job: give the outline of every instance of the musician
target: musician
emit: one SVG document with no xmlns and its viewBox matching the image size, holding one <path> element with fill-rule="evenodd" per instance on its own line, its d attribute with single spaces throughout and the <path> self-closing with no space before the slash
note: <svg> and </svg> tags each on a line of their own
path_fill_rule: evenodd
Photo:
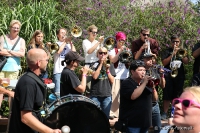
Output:
<svg viewBox="0 0 200 133">
<path fill-rule="evenodd" d="M 43 44 L 44 37 L 44 33 L 40 30 L 36 30 L 33 34 L 33 36 L 32 36 L 27 48 L 27 52 L 28 51 L 33 48 L 39 48 L 45 50 L 48 54 L 49 58 L 51 56 L 48 50 L 47 46 L 45 46 L 44 42 Z M 48 78 L 48 72 L 47 70 L 44 72 L 40 74 L 42 75 L 40 75 L 42 79 L 47 78 Z"/>
<path fill-rule="evenodd" d="M 115 73 L 114 68 L 112 64 L 107 64 L 106 61 L 108 56 L 108 52 L 106 48 L 105 47 L 101 47 L 97 52 L 97 56 L 99 60 L 94 63 L 92 67 L 93 67 L 95 71 L 94 71 L 92 75 L 91 86 L 90 96 L 92 100 L 98 103 L 102 110 L 106 115 L 109 119 L 109 114 L 112 100 L 111 99 L 111 90 L 114 79 Z"/>
<path fill-rule="evenodd" d="M 194 76 L 192 78 L 191 82 L 191 86 L 200 86 L 200 72 L 196 73 L 198 74 L 194 74 Z"/>
<path fill-rule="evenodd" d="M 65 59 L 61 62 L 64 67 L 65 64 L 63 63 L 66 63 L 66 67 L 62 70 L 61 74 L 60 89 L 60 96 L 64 96 L 70 94 L 83 94 L 85 92 L 86 86 L 86 79 L 88 71 L 88 68 L 86 67 L 84 67 L 81 69 L 82 73 L 81 82 L 79 79 L 75 72 L 74 72 L 77 67 L 78 67 L 80 62 L 85 60 L 84 59 L 84 58 L 80 56 L 77 52 L 71 51 L 70 51 L 65 55 Z"/>
<path fill-rule="evenodd" d="M 198 73 L 199 73 L 200 61 L 200 42 L 198 42 L 194 47 L 192 50 L 192 55 L 195 59 L 193 66 L 193 76 Z"/>
<path fill-rule="evenodd" d="M 4 56 L 9 57 L 1 72 L 0 73 L 0 78 L 8 78 L 12 80 L 13 79 L 17 79 L 19 74 L 19 70 L 21 69 L 20 62 L 20 58 L 25 56 L 25 41 L 23 38 L 19 37 L 19 34 L 21 26 L 21 22 L 17 20 L 12 20 L 10 23 L 9 27 L 10 33 L 6 35 L 2 35 L 0 38 L 0 55 Z M 0 107 L 3 98 L 3 94 L 0 94 Z M 15 48 L 12 50 L 11 50 L 14 45 L 15 45 Z M 16 42 L 16 46 L 15 44 Z"/>
<path fill-rule="evenodd" d="M 154 131 L 154 133 L 159 133 L 161 128 L 161 121 L 160 114 L 160 110 L 158 102 L 158 86 L 159 84 L 161 88 L 164 88 L 165 86 L 164 71 L 161 67 L 158 72 L 158 68 L 154 68 L 154 64 L 155 65 L 153 60 L 155 60 L 155 56 L 154 58 L 153 54 L 148 54 L 150 55 L 143 55 L 143 59 L 145 64 L 145 66 L 147 73 L 149 73 L 151 77 L 155 77 L 157 79 L 153 79 L 149 80 L 148 84 L 146 85 L 151 88 L 152 88 L 153 92 L 152 90 L 152 123 Z"/>
<path fill-rule="evenodd" d="M 91 67 L 91 65 L 92 63 L 97 61 L 98 59 L 96 55 L 97 50 L 100 48 L 102 43 L 103 43 L 104 39 L 104 37 L 102 36 L 99 37 L 97 41 L 96 39 L 98 31 L 98 28 L 94 25 L 92 25 L 88 27 L 87 32 L 88 30 L 88 35 L 89 35 L 87 39 L 83 40 L 82 47 L 84 52 L 85 58 L 85 65 L 89 67 Z M 90 94 L 90 89 L 92 76 L 88 76 L 87 79 L 87 86 L 86 93 Z"/>
<path fill-rule="evenodd" d="M 24 74 L 24 75 L 20 77 L 16 86 L 14 99 L 12 107 L 12 113 L 9 128 L 9 133 L 38 133 L 36 132 L 45 133 L 60 133 L 62 132 L 58 129 L 52 129 L 48 127 L 41 122 L 39 121 L 39 117 L 37 116 L 35 112 L 41 110 L 39 109 L 43 106 L 44 96 L 44 88 L 41 88 L 40 84 L 34 79 L 26 74 Z M 29 50 L 26 57 L 27 61 L 28 68 L 27 72 L 30 73 L 34 74 L 38 79 L 39 80 L 43 80 L 38 76 L 46 69 L 48 62 L 49 58 L 47 54 L 43 49 L 38 49 L 34 48 L 30 50 Z"/>
<path fill-rule="evenodd" d="M 120 100 L 119 115 L 119 119 L 118 121 L 123 123 L 126 124 L 126 133 L 146 133 L 151 125 L 152 111 L 152 89 L 146 86 L 150 77 L 146 75 L 146 71 L 144 62 L 140 60 L 134 60 L 131 64 L 129 69 L 131 74 L 131 76 L 123 81 L 121 85 L 120 92 Z"/>
<path fill-rule="evenodd" d="M 67 30 L 65 28 L 61 28 L 56 31 L 56 32 L 58 40 L 56 43 L 59 47 L 58 51 L 56 51 L 56 52 L 53 56 L 54 63 L 53 76 L 53 81 L 55 84 L 55 86 L 54 91 L 56 92 L 60 92 L 60 81 L 61 73 L 63 69 L 66 66 L 62 66 L 61 63 L 65 58 L 65 56 L 70 50 L 75 51 L 76 51 L 76 49 L 72 42 L 71 38 L 68 38 L 67 35 Z"/>
<path fill-rule="evenodd" d="M 167 118 L 167 113 L 171 100 L 173 100 L 175 98 L 179 97 L 183 90 L 183 88 L 185 77 L 185 73 L 183 64 L 187 64 L 188 63 L 188 59 L 187 57 L 183 57 L 182 59 L 178 57 L 177 52 L 180 48 L 179 46 L 180 44 L 180 37 L 176 36 L 178 35 L 175 35 L 171 36 L 171 47 L 168 48 L 164 51 L 163 51 L 161 59 L 162 61 L 163 66 L 168 69 L 172 69 L 170 67 L 170 63 L 172 60 L 180 60 L 182 63 L 180 67 L 179 69 L 178 67 L 178 74 L 175 78 L 170 75 L 171 74 L 165 75 L 166 85 L 164 89 L 163 90 L 163 103 L 164 113 L 162 113 L 161 118 L 162 120 L 166 120 Z M 175 58 L 176 56 L 176 59 Z"/>
<path fill-rule="evenodd" d="M 156 59 L 158 55 L 159 45 L 157 41 L 158 40 L 156 40 L 152 38 L 150 38 L 150 29 L 148 28 L 142 28 L 140 32 L 140 38 L 136 40 L 135 39 L 132 43 L 132 50 L 133 58 L 136 59 L 141 59 L 141 57 L 144 53 L 144 52 L 147 47 L 147 43 L 144 41 L 147 40 L 150 42 L 150 49 L 152 54 L 155 54 Z"/>
<path fill-rule="evenodd" d="M 126 47 L 124 46 L 126 39 L 126 34 L 123 32 L 117 32 L 115 36 L 116 38 L 117 43 L 115 48 L 110 51 L 109 52 L 109 58 L 112 63 L 114 63 L 115 71 L 116 74 L 113 85 L 112 86 L 112 103 L 110 113 L 110 119 L 117 118 L 119 114 L 119 95 L 120 85 L 123 80 L 127 78 L 128 78 L 129 74 L 129 68 L 128 70 L 129 65 L 127 64 L 125 64 L 119 61 L 119 56 Z"/>
</svg>

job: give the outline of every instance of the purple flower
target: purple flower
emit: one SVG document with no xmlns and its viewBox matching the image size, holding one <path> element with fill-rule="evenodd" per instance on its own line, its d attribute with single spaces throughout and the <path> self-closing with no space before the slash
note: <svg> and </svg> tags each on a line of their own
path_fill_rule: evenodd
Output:
<svg viewBox="0 0 200 133">
<path fill-rule="evenodd" d="M 88 7 L 86 7 L 86 10 L 92 10 L 92 8 Z"/>
<path fill-rule="evenodd" d="M 200 29 L 199 27 L 197 32 L 198 32 L 199 35 L 200 33 Z"/>
<path fill-rule="evenodd" d="M 166 28 L 163 28 L 163 31 L 166 32 Z"/>
<path fill-rule="evenodd" d="M 169 47 L 169 44 L 164 44 L 168 47 Z"/>
<path fill-rule="evenodd" d="M 187 44 L 189 40 L 187 40 L 186 39 L 185 44 Z"/>
</svg>

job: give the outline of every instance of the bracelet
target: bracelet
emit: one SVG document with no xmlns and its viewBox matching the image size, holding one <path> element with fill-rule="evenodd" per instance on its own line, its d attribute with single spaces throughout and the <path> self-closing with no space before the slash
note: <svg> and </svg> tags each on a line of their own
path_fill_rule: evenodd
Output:
<svg viewBox="0 0 200 133">
<path fill-rule="evenodd" d="M 109 71 L 105 73 L 109 74 L 111 72 Z"/>
<path fill-rule="evenodd" d="M 83 74 L 82 75 L 83 77 L 87 77 L 87 75 Z"/>
<path fill-rule="evenodd" d="M 164 74 L 162 74 L 161 78 L 164 78 Z"/>
</svg>

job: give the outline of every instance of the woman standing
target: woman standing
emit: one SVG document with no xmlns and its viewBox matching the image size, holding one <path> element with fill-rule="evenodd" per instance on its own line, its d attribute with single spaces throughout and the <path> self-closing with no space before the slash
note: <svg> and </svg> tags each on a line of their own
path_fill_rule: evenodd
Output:
<svg viewBox="0 0 200 133">
<path fill-rule="evenodd" d="M 106 48 L 104 46 L 97 51 L 97 56 L 99 60 L 94 63 L 92 67 L 93 67 L 95 71 L 92 74 L 91 86 L 91 90 L 90 95 L 92 100 L 98 103 L 102 110 L 106 115 L 109 119 L 109 114 L 112 100 L 111 99 L 111 90 L 114 79 L 115 74 L 113 65 L 111 64 L 107 64 L 106 61 L 108 56 L 108 52 Z"/>
<path fill-rule="evenodd" d="M 45 46 L 43 42 L 44 37 L 44 33 L 40 30 L 36 30 L 31 38 L 31 39 L 28 45 L 27 51 L 28 51 L 33 48 L 39 48 L 45 50 L 49 56 L 50 57 L 51 56 L 49 52 Z M 44 79 L 44 78 L 48 78 L 48 72 L 47 71 L 45 72 L 44 73 L 39 76 Z"/>
<path fill-rule="evenodd" d="M 82 46 L 84 51 L 85 59 L 85 65 L 89 67 L 91 67 L 92 64 L 98 60 L 97 56 L 96 55 L 97 50 L 100 48 L 102 43 L 103 43 L 104 39 L 104 37 L 102 36 L 99 37 L 97 41 L 96 39 L 98 31 L 98 28 L 94 25 L 90 25 L 92 26 L 89 26 L 87 30 L 88 34 L 89 35 L 87 39 L 83 40 Z M 87 82 L 86 93 L 90 93 L 91 80 L 92 78 L 91 76 L 87 76 Z"/>
<path fill-rule="evenodd" d="M 115 36 L 117 43 L 116 47 L 109 52 L 109 57 L 112 63 L 114 63 L 115 70 L 116 76 L 114 80 L 114 82 L 112 88 L 112 104 L 110 114 L 110 118 L 112 119 L 118 117 L 119 113 L 119 91 L 121 82 L 125 79 L 128 78 L 129 74 L 128 64 L 125 64 L 119 61 L 119 56 L 123 51 L 126 47 L 124 46 L 126 39 L 126 34 L 123 32 L 117 32 L 116 36 Z"/>
<path fill-rule="evenodd" d="M 16 79 L 18 78 L 19 70 L 21 69 L 20 62 L 20 58 L 24 56 L 25 54 L 25 41 L 23 38 L 19 37 L 19 34 L 21 26 L 21 22 L 17 20 L 12 20 L 10 23 L 9 30 L 10 28 L 10 33 L 6 35 L 2 35 L 0 38 L 0 55 L 8 57 L 7 62 L 4 66 L 2 70 L 2 72 L 0 72 L 0 78 L 8 78 L 12 80 L 12 79 Z M 1 103 L 3 95 L 1 93 L 0 95 L 0 106 L 1 104 Z M 14 49 L 12 49 L 14 45 L 15 45 Z M 15 44 L 16 42 L 16 46 Z"/>
<path fill-rule="evenodd" d="M 65 66 L 66 65 L 62 66 L 61 63 L 65 58 L 65 55 L 70 51 L 76 51 L 76 49 L 71 40 L 71 39 L 66 38 L 67 34 L 67 30 L 65 28 L 61 28 L 56 31 L 56 32 L 58 40 L 56 43 L 59 47 L 58 51 L 53 55 L 54 61 L 53 77 L 53 81 L 55 84 L 55 90 L 54 88 L 55 93 L 60 93 L 60 81 L 61 73 L 63 69 Z"/>
</svg>

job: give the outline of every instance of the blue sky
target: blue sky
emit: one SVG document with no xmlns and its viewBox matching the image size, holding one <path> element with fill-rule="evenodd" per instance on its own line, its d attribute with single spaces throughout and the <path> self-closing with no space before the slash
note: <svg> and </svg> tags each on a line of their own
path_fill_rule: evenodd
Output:
<svg viewBox="0 0 200 133">
<path fill-rule="evenodd" d="M 199 0 L 190 0 L 194 3 L 195 3 Z"/>
</svg>

